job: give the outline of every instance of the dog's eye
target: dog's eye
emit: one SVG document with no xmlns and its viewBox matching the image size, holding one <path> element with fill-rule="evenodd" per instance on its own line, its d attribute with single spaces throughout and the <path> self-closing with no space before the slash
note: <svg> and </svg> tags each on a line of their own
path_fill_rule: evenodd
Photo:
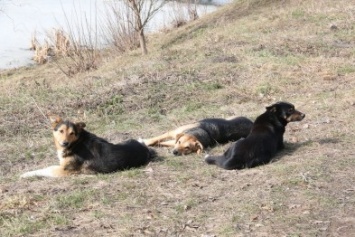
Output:
<svg viewBox="0 0 355 237">
<path fill-rule="evenodd" d="M 64 133 L 64 130 L 59 130 L 60 133 Z"/>
<path fill-rule="evenodd" d="M 288 111 L 289 113 L 293 113 L 294 111 L 293 107 L 292 109 L 291 107 Z"/>
<path fill-rule="evenodd" d="M 69 136 L 70 134 L 70 136 L 74 135 L 74 132 L 70 132 Z"/>
</svg>

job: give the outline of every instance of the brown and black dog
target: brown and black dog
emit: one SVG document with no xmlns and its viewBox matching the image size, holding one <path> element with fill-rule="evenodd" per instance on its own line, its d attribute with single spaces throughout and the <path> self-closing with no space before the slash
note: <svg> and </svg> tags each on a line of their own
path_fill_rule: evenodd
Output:
<svg viewBox="0 0 355 237">
<path fill-rule="evenodd" d="M 59 165 L 24 173 L 21 177 L 24 178 L 36 176 L 49 177 L 61 177 L 76 174 L 85 174 L 108 173 L 145 165 L 156 155 L 155 151 L 135 140 L 129 140 L 125 142 L 117 144 L 113 144 L 83 129 L 87 126 L 83 122 L 75 123 L 57 117 L 50 117 L 55 144 L 59 161 Z"/>
<path fill-rule="evenodd" d="M 182 126 L 156 137 L 142 140 L 143 143 L 149 146 L 160 146 L 173 147 L 173 155 L 186 155 L 192 153 L 196 153 L 200 154 L 205 149 L 209 147 L 213 147 L 219 144 L 224 144 L 228 142 L 237 140 L 248 135 L 252 127 L 253 122 L 247 118 L 243 117 L 234 117 L 229 119 L 213 118 L 204 119 L 195 123 Z"/>
<path fill-rule="evenodd" d="M 277 152 L 284 148 L 283 137 L 286 125 L 290 122 L 301 121 L 306 115 L 296 110 L 294 106 L 287 102 L 279 102 L 267 107 L 266 108 L 266 112 L 257 117 L 255 121 L 250 134 L 245 139 L 241 139 L 231 145 L 223 155 L 217 156 L 206 155 L 205 160 L 208 164 L 214 164 L 222 168 L 230 170 L 233 169 L 237 169 L 250 168 L 270 162 Z"/>
</svg>

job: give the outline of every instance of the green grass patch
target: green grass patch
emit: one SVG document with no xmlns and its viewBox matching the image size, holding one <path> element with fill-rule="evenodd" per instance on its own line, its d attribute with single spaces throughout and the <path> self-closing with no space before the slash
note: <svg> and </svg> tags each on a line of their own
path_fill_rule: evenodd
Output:
<svg viewBox="0 0 355 237">
<path fill-rule="evenodd" d="M 276 90 L 274 86 L 270 85 L 272 84 L 268 82 L 264 83 L 263 83 L 259 85 L 256 89 L 256 94 L 258 94 L 264 96 L 272 94 L 275 90 Z"/>
<path fill-rule="evenodd" d="M 164 163 L 169 167 L 173 168 L 175 170 L 182 170 L 185 166 L 183 161 L 182 161 L 177 157 L 172 157 L 174 158 L 165 159 L 165 162 Z"/>
<path fill-rule="evenodd" d="M 65 216 L 61 214 L 48 212 L 42 213 L 34 212 L 36 213 L 28 214 L 22 213 L 15 215 L 17 216 L 8 215 L 5 213 L 0 213 L 0 227 L 2 236 L 27 236 L 35 233 L 40 231 L 44 229 L 50 229 L 50 228 L 68 225 L 70 221 Z"/>
<path fill-rule="evenodd" d="M 296 8 L 298 9 L 294 9 L 291 13 L 292 18 L 296 19 L 300 19 L 304 18 L 307 14 L 305 10 L 300 8 Z"/>
<path fill-rule="evenodd" d="M 56 197 L 56 201 L 55 202 L 54 207 L 60 209 L 77 209 L 84 208 L 86 204 L 92 200 L 94 194 L 94 190 L 76 190 L 69 193 L 67 193 Z"/>
<path fill-rule="evenodd" d="M 133 168 L 122 172 L 122 175 L 127 177 L 130 178 L 137 178 L 141 177 L 142 173 L 142 170 L 139 168 Z"/>
<path fill-rule="evenodd" d="M 355 73 L 355 65 L 351 64 L 346 64 L 348 65 L 343 65 L 338 68 L 337 69 L 337 73 L 341 75 L 343 75 Z"/>
</svg>

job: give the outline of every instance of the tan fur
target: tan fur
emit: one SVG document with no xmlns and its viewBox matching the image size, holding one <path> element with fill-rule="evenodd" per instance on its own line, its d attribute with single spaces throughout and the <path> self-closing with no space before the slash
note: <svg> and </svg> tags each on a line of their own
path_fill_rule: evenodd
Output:
<svg viewBox="0 0 355 237">
<path fill-rule="evenodd" d="M 300 121 L 304 118 L 302 113 L 298 111 L 295 112 L 290 116 L 287 118 L 286 117 L 287 122 L 291 122 Z"/>
<path fill-rule="evenodd" d="M 57 147 L 57 151 L 63 150 L 63 144 L 66 143 L 71 143 L 75 142 L 78 138 L 75 133 L 73 129 L 73 128 L 65 126 L 67 125 L 62 124 L 55 132 L 53 129 L 53 133 L 56 149 Z M 52 123 L 52 128 L 54 129 L 62 120 L 60 117 L 54 117 L 50 118 Z M 84 128 L 86 126 L 85 123 L 77 123 L 77 128 L 80 129 Z"/>
<path fill-rule="evenodd" d="M 184 155 L 196 152 L 197 154 L 201 154 L 203 150 L 203 145 L 198 141 L 196 137 L 188 134 L 180 133 L 182 134 L 178 134 L 176 138 L 176 142 L 174 146 L 174 151 L 178 152 L 178 154 L 184 154 Z"/>
<path fill-rule="evenodd" d="M 174 130 L 169 131 L 161 135 L 148 139 L 143 140 L 146 145 L 149 146 L 166 146 L 170 147 L 175 145 L 177 135 L 189 129 L 194 128 L 199 126 L 199 123 L 193 123 L 195 124 L 190 124 L 182 126 Z M 166 142 L 167 139 L 171 139 L 167 141 Z"/>
<path fill-rule="evenodd" d="M 200 120 L 199 122 L 189 124 L 182 126 L 158 136 L 152 138 L 146 139 L 141 139 L 141 142 L 148 146 L 158 146 L 169 147 L 173 148 L 173 154 L 178 155 L 185 155 L 193 153 L 201 154 L 206 147 L 203 147 L 202 143 L 195 137 L 191 133 L 186 131 L 195 128 L 201 128 L 202 124 Z M 236 116 L 232 116 L 225 119 L 226 120 L 233 120 L 237 118 Z"/>
<path fill-rule="evenodd" d="M 68 37 L 64 32 L 63 30 L 56 29 L 54 32 L 54 51 L 56 55 L 68 56 L 70 51 L 70 41 Z"/>
<path fill-rule="evenodd" d="M 202 153 L 203 149 L 202 144 L 198 142 L 196 138 L 190 135 L 184 134 L 186 130 L 198 127 L 201 124 L 197 123 L 193 123 L 179 127 L 174 130 L 169 131 L 159 136 L 148 139 L 142 141 L 148 146 L 157 146 L 172 147 L 181 154 L 186 155 L 195 152 L 199 154 Z"/>
</svg>

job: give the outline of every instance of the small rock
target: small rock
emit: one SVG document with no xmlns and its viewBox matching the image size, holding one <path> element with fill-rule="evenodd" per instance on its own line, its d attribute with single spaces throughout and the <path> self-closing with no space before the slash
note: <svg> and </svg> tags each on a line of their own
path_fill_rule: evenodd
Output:
<svg viewBox="0 0 355 237">
<path fill-rule="evenodd" d="M 339 28 L 335 25 L 333 23 L 330 27 L 331 30 L 337 30 Z"/>
</svg>

